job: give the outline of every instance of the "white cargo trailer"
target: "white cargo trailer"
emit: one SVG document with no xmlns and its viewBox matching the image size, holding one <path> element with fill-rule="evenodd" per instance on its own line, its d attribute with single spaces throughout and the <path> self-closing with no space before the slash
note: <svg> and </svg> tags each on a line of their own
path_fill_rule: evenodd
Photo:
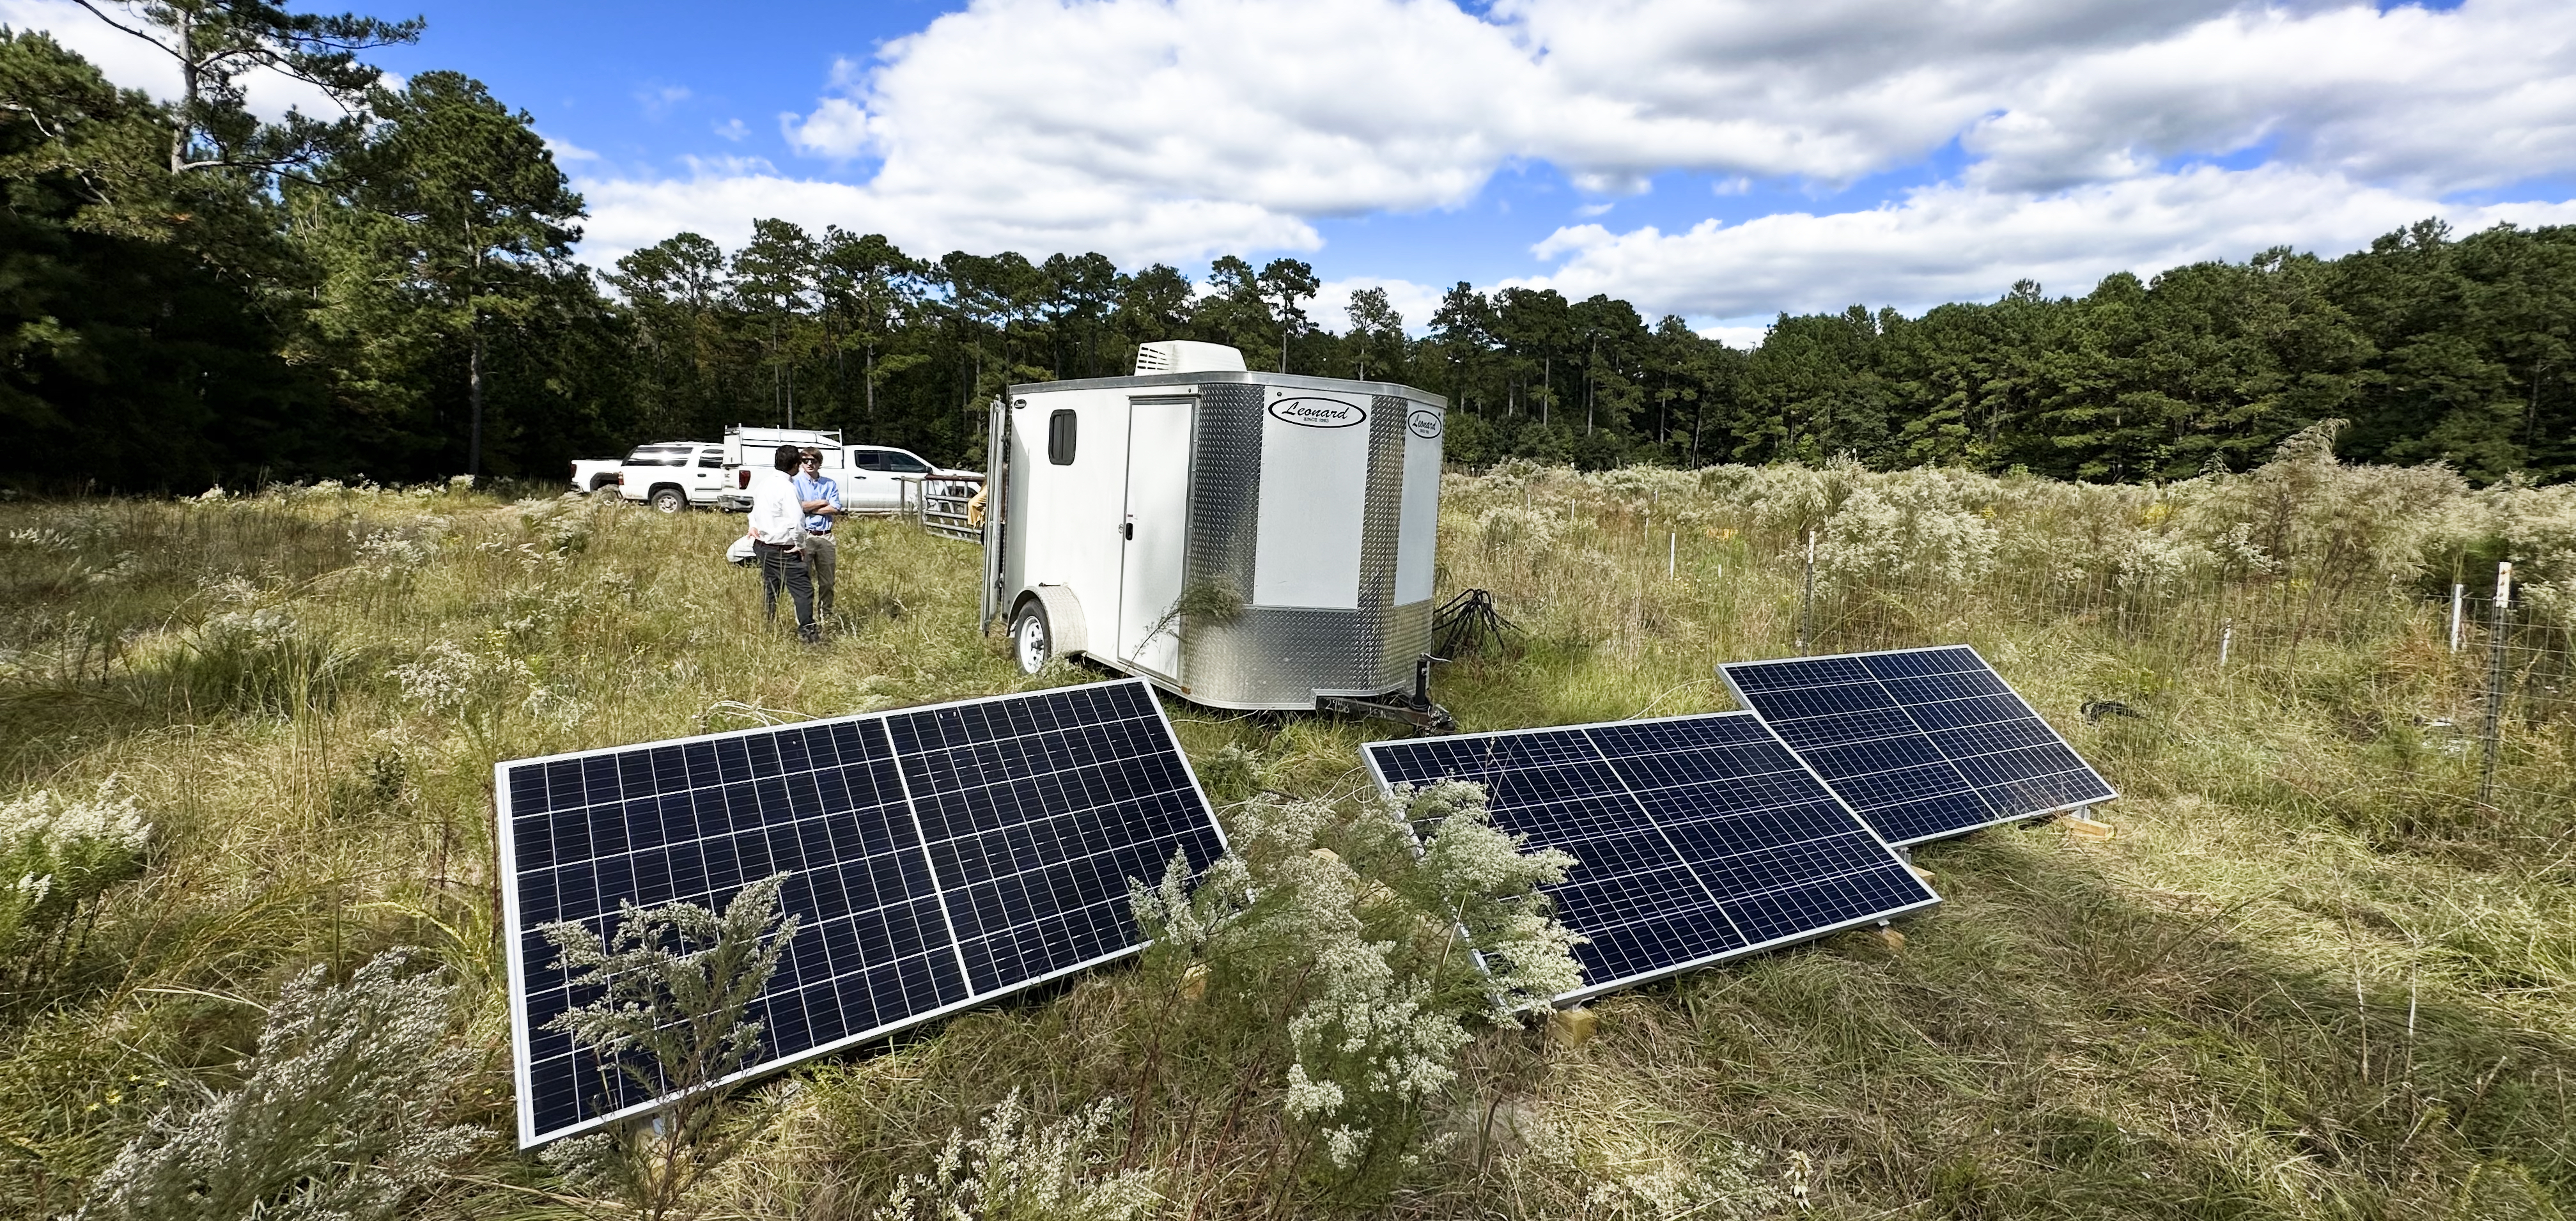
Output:
<svg viewBox="0 0 2576 1221">
<path fill-rule="evenodd" d="M 1339 709 L 1399 717 L 1430 728 L 1449 726 L 1424 689 L 1434 605 L 1435 551 L 1445 398 L 1401 385 L 1247 371 L 1232 347 L 1167 341 L 1141 347 L 1135 376 L 1017 385 L 992 407 L 984 623 L 1007 622 L 1021 666 L 1032 673 L 1053 656 L 1082 655 L 1204 705 L 1229 709 Z"/>
</svg>

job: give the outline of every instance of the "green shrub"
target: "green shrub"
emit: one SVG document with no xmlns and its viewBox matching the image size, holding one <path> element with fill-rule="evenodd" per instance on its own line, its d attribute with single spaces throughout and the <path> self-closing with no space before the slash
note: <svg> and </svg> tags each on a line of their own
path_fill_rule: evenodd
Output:
<svg viewBox="0 0 2576 1221">
<path fill-rule="evenodd" d="M 1535 888 L 1561 880 L 1575 860 L 1561 851 L 1521 852 L 1518 839 L 1492 827 L 1481 787 L 1444 782 L 1344 819 L 1327 803 L 1261 797 L 1232 811 L 1234 852 L 1213 865 L 1193 892 L 1177 856 L 1157 887 L 1132 886 L 1133 907 L 1164 972 L 1205 967 L 1206 989 L 1223 1007 L 1200 1020 L 1231 1021 L 1256 1040 L 1285 1040 L 1283 1116 L 1300 1141 L 1297 1162 L 1336 1180 L 1378 1179 L 1415 1162 L 1427 1104 L 1450 1084 L 1471 1020 L 1512 1025 L 1581 978 L 1570 952 L 1578 938 L 1556 920 Z M 1406 822 L 1426 836 L 1417 852 Z"/>
<path fill-rule="evenodd" d="M 342 646 L 330 631 L 305 623 L 283 607 L 237 607 L 210 616 L 183 637 L 180 650 L 170 659 L 168 675 L 176 692 L 190 707 L 287 714 L 308 707 L 327 707 L 343 688 L 352 685 L 361 665 L 358 654 Z"/>
<path fill-rule="evenodd" d="M 797 918 L 778 915 L 779 892 L 790 874 L 781 872 L 742 888 L 722 912 L 680 901 L 648 909 L 625 903 L 615 932 L 605 941 L 582 924 L 562 921 L 542 928 L 577 988 L 602 987 L 602 993 L 588 1006 L 567 1011 L 550 1023 L 649 1094 L 668 1097 L 650 1120 L 557 1142 L 546 1157 L 579 1190 L 624 1196 L 638 1213 L 655 1220 L 682 1211 L 696 1183 L 760 1132 L 770 1115 L 737 1116 L 727 1110 L 725 1080 L 750 1065 L 761 1049 L 761 1026 L 747 1017 L 798 927 Z"/>
<path fill-rule="evenodd" d="M 1025 1132 L 1018 1090 L 1014 1090 L 986 1116 L 979 1134 L 971 1138 L 954 1130 L 931 1172 L 905 1178 L 873 1216 L 873 1221 L 949 1221 L 953 1218 L 974 1218 L 978 1221 L 1132 1221 L 1149 1215 L 1160 1202 L 1159 1172 L 1138 1169 L 1108 1170 L 1101 1148 L 1118 1107 L 1105 1099 L 1074 1116 Z"/>
<path fill-rule="evenodd" d="M 40 989 L 77 955 L 106 892 L 143 874 L 150 831 L 131 796 L 116 798 L 111 780 L 87 800 L 69 799 L 45 790 L 0 805 L 0 882 L 0 987 L 13 999 Z"/>
<path fill-rule="evenodd" d="M 356 1221 L 405 1215 L 404 1205 L 440 1184 L 445 1170 L 491 1136 L 473 1125 L 440 1123 L 445 1095 L 474 1067 L 474 1058 L 449 1040 L 454 989 L 430 973 L 403 974 L 408 953 L 392 950 L 365 963 L 344 987 L 329 987 L 318 965 L 288 984 L 270 1012 L 255 1052 L 242 1067 L 243 1085 L 158 1116 L 96 1181 L 76 1221 L 230 1221 L 237 1218 Z"/>
</svg>

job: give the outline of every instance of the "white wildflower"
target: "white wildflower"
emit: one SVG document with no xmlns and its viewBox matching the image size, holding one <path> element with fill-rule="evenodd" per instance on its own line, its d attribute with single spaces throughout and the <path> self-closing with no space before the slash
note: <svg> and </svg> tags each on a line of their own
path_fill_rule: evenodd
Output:
<svg viewBox="0 0 2576 1221">
<path fill-rule="evenodd" d="M 240 1066 L 241 1087 L 165 1113 L 132 1141 L 95 1183 L 77 1219 L 261 1216 L 355 1221 L 404 1215 L 404 1203 L 439 1180 L 446 1169 L 491 1137 L 475 1125 L 439 1125 L 443 1095 L 473 1068 L 474 1057 L 452 1043 L 446 1030 L 456 1006 L 454 989 L 428 973 L 405 976 L 406 952 L 394 951 L 373 958 L 342 988 L 329 987 L 319 966 L 290 983 L 271 1010 L 256 1051 Z"/>
<path fill-rule="evenodd" d="M 450 642 L 441 641 L 432 644 L 417 661 L 392 668 L 387 674 L 399 684 L 403 700 L 435 713 L 460 705 L 464 702 L 483 666 L 482 660 L 475 654 Z"/>
<path fill-rule="evenodd" d="M 1114 1100 L 1103 1099 L 1067 1118 L 1040 1126 L 1024 1126 L 1025 1110 L 1015 1089 L 984 1118 L 974 1138 L 954 1130 L 929 1173 L 905 1177 L 872 1215 L 875 1221 L 962 1221 L 969 1219 L 1075 1221 L 1133 1221 L 1153 1214 L 1162 1203 L 1162 1170 L 1111 1170 L 1101 1147 L 1118 1112 Z"/>
<path fill-rule="evenodd" d="M 357 543 L 354 550 L 359 560 L 381 571 L 416 566 L 435 556 L 437 544 L 433 538 L 412 535 L 401 531 L 388 529 L 373 532 Z"/>
<path fill-rule="evenodd" d="M 1997 544 L 1996 528 L 1976 510 L 1975 499 L 1990 489 L 1944 472 L 1925 470 L 1891 474 L 1853 491 L 1824 523 L 1817 550 L 1818 579 L 1837 584 L 1900 584 L 1939 588 L 1961 586 L 1982 577 L 1993 565 Z"/>
<path fill-rule="evenodd" d="M 1329 1130 L 1324 1134 L 1328 1156 L 1336 1167 L 1347 1169 L 1357 1164 L 1368 1147 L 1369 1133 L 1367 1129 L 1344 1125 Z"/>
<path fill-rule="evenodd" d="M 1292 1064 L 1289 1068 L 1284 1109 L 1291 1118 L 1303 1119 L 1330 1114 L 1339 1109 L 1343 1101 L 1343 1091 L 1339 1085 L 1330 1081 L 1318 1081 L 1308 1077 L 1303 1064 Z"/>
</svg>

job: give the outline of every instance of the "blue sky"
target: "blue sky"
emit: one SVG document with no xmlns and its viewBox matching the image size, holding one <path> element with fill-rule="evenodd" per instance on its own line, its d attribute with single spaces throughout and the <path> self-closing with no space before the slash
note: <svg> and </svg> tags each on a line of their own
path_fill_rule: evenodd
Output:
<svg viewBox="0 0 2576 1221">
<path fill-rule="evenodd" d="M 598 263 L 687 227 L 734 245 L 758 215 L 886 233 L 912 252 L 1099 249 L 1129 268 L 1166 260 L 1198 275 L 1216 253 L 1307 258 L 1328 284 L 1316 314 L 1332 321 L 1351 288 L 1383 285 L 1418 327 L 1440 287 L 1459 280 L 1609 293 L 1743 342 L 1774 312 L 1993 298 L 2022 277 L 2077 294 L 2114 269 L 2144 272 L 2286 244 L 2333 255 L 2427 214 L 2467 227 L 2576 222 L 2576 7 L 2561 0 L 2470 0 L 2458 4 L 2084 0 L 1511 0 L 1461 7 L 1447 0 L 982 0 L 975 4 L 440 3 L 361 10 L 430 21 L 423 44 L 382 54 L 389 70 L 462 69 L 532 114 L 592 207 L 583 257 Z M 123 45 L 67 0 L 0 0 L 0 22 L 51 29 L 124 82 L 166 92 L 147 49 Z M 291 102 L 292 89 L 254 85 L 254 101 Z"/>
</svg>

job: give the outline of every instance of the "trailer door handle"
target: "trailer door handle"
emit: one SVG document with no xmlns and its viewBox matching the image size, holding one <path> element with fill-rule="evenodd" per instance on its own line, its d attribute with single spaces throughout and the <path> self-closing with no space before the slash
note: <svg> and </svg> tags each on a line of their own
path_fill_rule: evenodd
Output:
<svg viewBox="0 0 2576 1221">
<path fill-rule="evenodd" d="M 1134 527 L 1132 520 L 1121 524 L 1120 530 L 1122 535 L 1122 539 L 1132 542 Z"/>
</svg>

